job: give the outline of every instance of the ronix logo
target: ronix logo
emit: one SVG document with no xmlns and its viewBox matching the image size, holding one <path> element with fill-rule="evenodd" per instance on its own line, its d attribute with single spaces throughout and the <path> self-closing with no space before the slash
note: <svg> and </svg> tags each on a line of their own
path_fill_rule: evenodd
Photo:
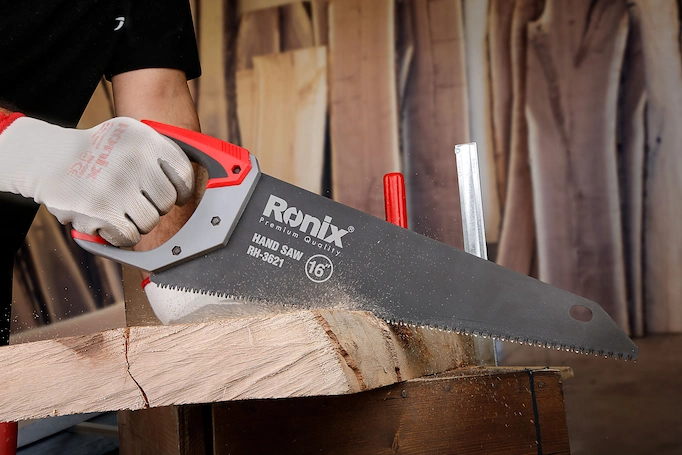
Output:
<svg viewBox="0 0 682 455">
<path fill-rule="evenodd" d="M 334 225 L 330 216 L 325 216 L 321 222 L 320 219 L 304 213 L 295 207 L 289 207 L 288 201 L 271 194 L 263 212 L 263 216 L 268 217 L 273 217 L 277 221 L 285 224 L 293 228 L 298 228 L 301 232 L 317 238 L 329 243 L 333 242 L 338 247 L 343 247 L 341 238 L 349 232 L 347 230 L 341 229 Z"/>
</svg>

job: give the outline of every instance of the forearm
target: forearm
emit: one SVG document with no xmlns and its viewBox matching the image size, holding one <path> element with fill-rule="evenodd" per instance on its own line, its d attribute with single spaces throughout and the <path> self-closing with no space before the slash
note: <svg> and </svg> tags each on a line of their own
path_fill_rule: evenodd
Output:
<svg viewBox="0 0 682 455">
<path fill-rule="evenodd" d="M 163 69 L 149 69 L 125 73 L 115 76 L 112 81 L 116 115 L 127 116 L 138 119 L 149 119 L 193 130 L 200 131 L 198 116 L 187 85 L 185 75 L 182 71 Z M 206 180 L 205 172 L 195 164 L 195 189 L 194 196 L 188 203 L 181 207 L 176 206 L 171 212 L 162 218 L 158 226 L 150 233 L 144 236 L 139 244 L 135 246 L 135 250 L 149 250 L 161 245 L 179 230 L 190 217 L 202 195 Z"/>
<path fill-rule="evenodd" d="M 200 131 L 198 116 L 188 88 L 184 72 L 176 70 L 162 69 L 145 69 L 116 75 L 112 80 L 116 115 L 142 119 L 149 119 L 193 130 Z"/>
</svg>

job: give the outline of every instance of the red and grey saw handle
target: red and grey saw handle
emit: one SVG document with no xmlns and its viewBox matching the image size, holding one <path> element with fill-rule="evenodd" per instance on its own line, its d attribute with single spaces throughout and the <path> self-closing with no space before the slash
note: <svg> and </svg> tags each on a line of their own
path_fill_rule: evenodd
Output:
<svg viewBox="0 0 682 455">
<path fill-rule="evenodd" d="M 194 213 L 184 226 L 172 237 L 162 245 L 152 250 L 142 252 L 120 249 L 109 244 L 99 236 L 94 236 L 72 231 L 72 236 L 78 245 L 87 251 L 100 256 L 150 272 L 156 272 L 225 245 L 229 239 L 251 196 L 260 176 L 260 170 L 256 159 L 246 149 L 200 133 L 161 123 L 144 120 L 143 122 L 169 138 L 179 145 L 189 158 L 206 168 L 209 176 L 204 195 Z"/>
</svg>

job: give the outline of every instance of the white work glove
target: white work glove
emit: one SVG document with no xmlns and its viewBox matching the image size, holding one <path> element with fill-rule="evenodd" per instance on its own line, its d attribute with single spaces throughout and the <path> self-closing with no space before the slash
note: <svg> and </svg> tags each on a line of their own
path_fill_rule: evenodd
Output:
<svg viewBox="0 0 682 455">
<path fill-rule="evenodd" d="M 158 224 L 161 214 L 168 213 L 176 203 L 183 204 L 190 198 L 193 185 L 193 169 L 184 152 L 173 142 L 139 121 L 124 117 L 115 118 L 88 130 L 80 130 L 64 128 L 28 117 L 20 117 L 12 122 L 0 134 L 0 191 L 17 193 L 43 204 L 63 224 L 72 223 L 74 229 L 85 234 L 99 235 L 116 246 L 131 246 L 140 241 L 141 235 L 149 232 Z"/>
</svg>

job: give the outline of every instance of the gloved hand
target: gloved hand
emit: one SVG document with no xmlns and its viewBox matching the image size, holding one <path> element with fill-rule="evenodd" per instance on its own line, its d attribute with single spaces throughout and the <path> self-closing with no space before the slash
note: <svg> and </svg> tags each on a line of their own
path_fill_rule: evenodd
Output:
<svg viewBox="0 0 682 455">
<path fill-rule="evenodd" d="M 17 193 L 41 203 L 64 224 L 71 222 L 74 229 L 86 234 L 99 235 L 112 244 L 119 246 L 132 246 L 159 223 L 160 215 L 169 212 L 176 203 L 182 205 L 190 198 L 193 185 L 193 169 L 184 152 L 173 142 L 139 121 L 126 117 L 115 118 L 88 130 L 80 130 L 64 128 L 28 117 L 19 117 L 0 131 L 0 191 Z"/>
</svg>

